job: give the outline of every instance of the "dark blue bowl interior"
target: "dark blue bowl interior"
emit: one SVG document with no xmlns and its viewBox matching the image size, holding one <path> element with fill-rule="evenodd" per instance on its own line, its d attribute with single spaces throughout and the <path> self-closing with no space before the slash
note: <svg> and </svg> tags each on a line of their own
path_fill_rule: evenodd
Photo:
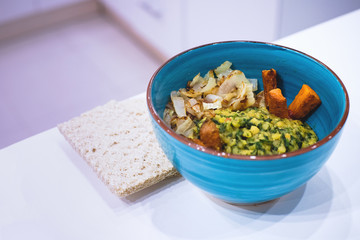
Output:
<svg viewBox="0 0 360 240">
<path fill-rule="evenodd" d="M 185 87 L 187 82 L 200 72 L 203 76 L 209 70 L 215 68 L 227 60 L 233 63 L 232 68 L 242 70 L 248 78 L 258 78 L 259 90 L 263 90 L 262 81 L 262 70 L 273 68 L 278 72 L 278 84 L 287 100 L 288 105 L 291 103 L 303 84 L 307 84 L 316 91 L 322 101 L 320 106 L 306 121 L 315 131 L 320 139 L 322 139 L 330 134 L 337 126 L 341 120 L 346 109 L 346 92 L 334 73 L 323 64 L 315 59 L 298 51 L 277 45 L 255 42 L 224 42 L 198 47 L 178 55 L 169 60 L 166 64 L 155 73 L 151 89 L 152 103 L 157 113 L 162 117 L 165 106 L 170 99 L 170 92 Z"/>
</svg>

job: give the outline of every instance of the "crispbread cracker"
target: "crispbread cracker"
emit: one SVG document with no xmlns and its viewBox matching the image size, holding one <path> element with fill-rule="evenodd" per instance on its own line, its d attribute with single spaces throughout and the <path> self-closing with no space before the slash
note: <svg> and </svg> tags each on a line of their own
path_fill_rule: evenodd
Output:
<svg viewBox="0 0 360 240">
<path fill-rule="evenodd" d="M 87 112 L 64 123 L 57 125 L 60 131 L 72 146 L 93 169 L 104 183 L 118 196 L 123 197 L 150 186 L 170 176 L 178 174 L 159 146 L 152 129 L 149 115 L 146 108 L 146 103 L 144 98 L 138 98 L 118 102 L 113 100 L 102 106 L 97 107 Z"/>
</svg>

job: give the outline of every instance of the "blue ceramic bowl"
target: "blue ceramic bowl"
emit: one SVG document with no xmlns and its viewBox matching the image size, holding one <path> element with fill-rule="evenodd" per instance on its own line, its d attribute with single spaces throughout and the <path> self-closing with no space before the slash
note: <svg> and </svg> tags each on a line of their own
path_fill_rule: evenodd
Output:
<svg viewBox="0 0 360 240">
<path fill-rule="evenodd" d="M 330 156 L 338 142 L 349 111 L 349 98 L 344 85 L 336 74 L 324 64 L 308 55 L 293 49 L 273 44 L 257 42 L 236 41 L 215 43 L 194 48 L 179 54 L 170 59 L 155 72 L 149 83 L 147 91 L 147 102 L 153 125 L 154 131 L 161 146 L 168 158 L 183 177 L 201 189 L 218 198 L 228 202 L 244 204 L 263 202 L 278 198 L 296 189 L 305 183 L 318 172 Z M 300 150 L 280 155 L 264 156 L 249 156 L 221 153 L 195 144 L 178 135 L 163 122 L 162 117 L 165 106 L 170 99 L 170 91 L 182 88 L 199 72 L 203 75 L 210 69 L 214 69 L 226 60 L 233 62 L 233 68 L 243 71 L 248 78 L 257 78 L 262 89 L 261 70 L 273 68 L 278 72 L 280 88 L 290 104 L 303 84 L 307 84 L 317 92 L 322 102 L 319 108 L 307 119 L 307 123 L 312 127 L 320 139 L 316 144 Z"/>
</svg>

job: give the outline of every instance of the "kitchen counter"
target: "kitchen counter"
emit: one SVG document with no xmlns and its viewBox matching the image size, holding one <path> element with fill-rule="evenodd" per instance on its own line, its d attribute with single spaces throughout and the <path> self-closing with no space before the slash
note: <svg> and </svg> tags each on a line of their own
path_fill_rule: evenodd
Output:
<svg viewBox="0 0 360 240">
<path fill-rule="evenodd" d="M 85 162 L 72 148 L 55 127 L 10 146 L 0 150 L 0 239 L 360 239 L 360 159 L 358 151 L 358 141 L 360 134 L 360 83 L 357 71 L 360 61 L 360 9 L 353 12 L 279 40 L 275 42 L 307 53 L 323 62 L 335 72 L 345 84 L 350 97 L 350 113 L 339 144 L 322 170 L 307 183 L 293 192 L 274 201 L 254 206 L 242 206 L 227 204 L 206 194 L 181 177 L 171 178 L 149 188 L 122 199 L 112 194 Z M 146 97 L 142 94 L 136 97 Z"/>
</svg>

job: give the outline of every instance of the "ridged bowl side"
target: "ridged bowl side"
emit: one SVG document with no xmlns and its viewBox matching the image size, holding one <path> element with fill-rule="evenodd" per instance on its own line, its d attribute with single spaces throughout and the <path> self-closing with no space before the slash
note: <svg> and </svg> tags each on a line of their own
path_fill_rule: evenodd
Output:
<svg viewBox="0 0 360 240">
<path fill-rule="evenodd" d="M 183 177 L 198 187 L 214 196 L 227 202 L 236 203 L 256 203 L 268 201 L 282 196 L 294 190 L 306 182 L 320 170 L 332 152 L 339 139 L 340 135 L 339 133 L 330 142 L 304 154 L 296 156 L 268 161 L 244 160 L 226 158 L 209 154 L 187 146 L 173 138 L 153 121 L 155 133 L 166 155 Z"/>
</svg>

